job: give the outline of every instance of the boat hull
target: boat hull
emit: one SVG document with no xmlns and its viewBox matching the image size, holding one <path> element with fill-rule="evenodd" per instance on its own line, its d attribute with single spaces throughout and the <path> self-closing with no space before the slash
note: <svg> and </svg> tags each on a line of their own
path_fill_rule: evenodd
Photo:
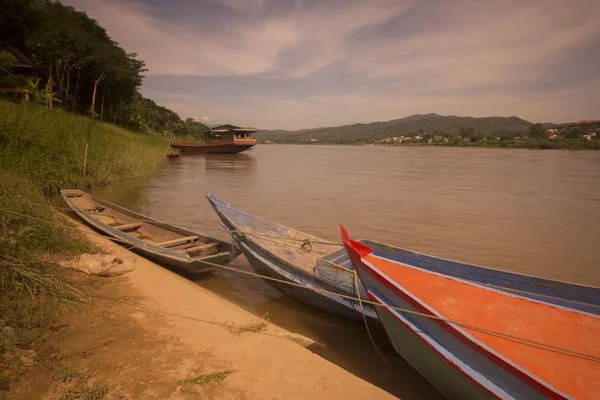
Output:
<svg viewBox="0 0 600 400">
<path fill-rule="evenodd" d="M 600 325 L 598 316 L 525 298 L 464 280 L 385 260 L 372 253 L 370 248 L 349 239 L 343 230 L 343 240 L 371 300 L 379 305 L 376 310 L 396 351 L 445 395 L 451 399 L 499 398 L 504 399 L 547 399 L 590 398 L 590 393 L 597 393 L 598 364 L 592 358 L 598 348 L 595 343 L 596 332 Z M 541 343 L 533 344 L 530 339 Z"/>
<path fill-rule="evenodd" d="M 199 144 L 175 142 L 171 143 L 171 147 L 178 149 L 181 153 L 196 154 L 216 153 L 225 154 L 233 154 L 245 151 L 251 148 L 256 144 L 256 140 L 235 140 L 237 141 L 211 143 Z"/>
</svg>

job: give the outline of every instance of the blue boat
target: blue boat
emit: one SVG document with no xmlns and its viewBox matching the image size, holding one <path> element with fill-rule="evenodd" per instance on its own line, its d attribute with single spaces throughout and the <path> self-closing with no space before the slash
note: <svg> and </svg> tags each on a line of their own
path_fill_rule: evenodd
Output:
<svg viewBox="0 0 600 400">
<path fill-rule="evenodd" d="M 362 319 L 364 314 L 369 322 L 379 325 L 375 310 L 367 304 L 362 305 L 356 300 L 347 299 L 330 293 L 323 293 L 314 290 L 322 290 L 356 298 L 359 293 L 362 299 L 367 299 L 366 293 L 355 274 L 350 258 L 341 245 L 329 243 L 321 238 L 303 233 L 281 225 L 268 221 L 233 208 L 227 203 L 209 194 L 205 195 L 219 216 L 224 226 L 231 234 L 234 241 L 258 274 L 282 281 L 280 282 L 265 278 L 265 282 L 291 298 L 317 309 L 333 314 L 353 319 Z M 358 294 L 356 290 L 358 284 Z"/>
<path fill-rule="evenodd" d="M 339 245 L 324 244 L 325 240 L 254 216 L 233 208 L 227 203 L 207 193 L 207 198 L 221 219 L 225 228 L 233 232 L 234 239 L 253 267 L 258 273 L 315 288 L 327 289 L 341 294 L 356 297 L 354 267 L 345 249 Z M 423 269 L 470 281 L 499 290 L 593 314 L 600 315 L 600 289 L 593 287 L 548 279 L 453 261 L 411 251 L 369 240 L 357 240 L 372 249 L 374 255 L 394 262 L 408 264 Z M 320 294 L 278 282 L 266 281 L 271 285 L 290 297 L 323 310 L 356 318 L 362 318 L 360 305 L 353 301 Z M 372 307 L 362 304 L 368 318 L 376 317 Z M 358 282 L 360 298 L 367 299 L 362 283 Z M 306 245 L 302 247 L 305 241 L 312 243 L 312 250 L 308 253 Z"/>
</svg>

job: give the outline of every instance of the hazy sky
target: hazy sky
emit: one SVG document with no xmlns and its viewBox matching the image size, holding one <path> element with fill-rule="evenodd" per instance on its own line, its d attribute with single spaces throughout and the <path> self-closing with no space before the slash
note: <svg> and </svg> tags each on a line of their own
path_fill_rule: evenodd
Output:
<svg viewBox="0 0 600 400">
<path fill-rule="evenodd" d="M 63 0 L 97 20 L 128 52 L 136 52 L 149 68 L 142 90 L 143 94 L 187 117 L 214 123 L 231 123 L 268 129 L 295 129 L 395 119 L 412 114 L 432 112 L 465 116 L 516 115 L 535 122 L 551 121 L 558 122 L 600 118 L 600 1 L 596 0 L 388 0 L 170 0 Z"/>
</svg>

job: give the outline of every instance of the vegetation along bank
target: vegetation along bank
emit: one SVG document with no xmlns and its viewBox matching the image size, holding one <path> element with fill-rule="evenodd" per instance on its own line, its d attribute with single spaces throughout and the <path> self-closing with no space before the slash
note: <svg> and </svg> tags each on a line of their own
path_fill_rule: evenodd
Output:
<svg viewBox="0 0 600 400">
<path fill-rule="evenodd" d="M 34 362 L 45 354 L 45 337 L 56 327 L 64 306 L 81 304 L 87 297 L 85 287 L 72 284 L 72 275 L 59 268 L 56 262 L 68 256 L 92 250 L 92 246 L 69 223 L 62 215 L 40 205 L 49 205 L 49 197 L 64 188 L 91 188 L 153 172 L 165 161 L 169 138 L 201 138 L 207 127 L 190 119 L 184 121 L 175 113 L 141 96 L 139 90 L 145 70 L 144 62 L 115 43 L 100 25 L 85 14 L 56 2 L 41 0 L 7 0 L 2 2 L 0 12 L 0 357 L 3 366 L 0 370 L 0 390 L 6 389 Z"/>
</svg>

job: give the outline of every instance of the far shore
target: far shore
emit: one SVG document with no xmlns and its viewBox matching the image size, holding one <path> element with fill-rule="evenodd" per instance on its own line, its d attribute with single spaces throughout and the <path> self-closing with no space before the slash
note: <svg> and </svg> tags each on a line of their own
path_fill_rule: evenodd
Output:
<svg viewBox="0 0 600 400">
<path fill-rule="evenodd" d="M 455 148 L 489 148 L 512 149 L 527 149 L 550 150 L 600 150 L 600 140 L 595 140 L 591 141 L 577 141 L 574 143 L 570 143 L 547 141 L 537 141 L 533 142 L 521 141 L 507 141 L 503 143 L 503 141 L 463 142 L 459 144 L 435 143 L 367 143 L 363 144 L 359 143 L 347 143 L 315 142 L 311 143 L 303 142 L 284 142 L 268 143 L 260 142 L 257 144 L 270 146 L 277 145 L 291 145 L 314 146 L 324 145 L 343 146 L 368 147 L 432 147 Z"/>
</svg>

